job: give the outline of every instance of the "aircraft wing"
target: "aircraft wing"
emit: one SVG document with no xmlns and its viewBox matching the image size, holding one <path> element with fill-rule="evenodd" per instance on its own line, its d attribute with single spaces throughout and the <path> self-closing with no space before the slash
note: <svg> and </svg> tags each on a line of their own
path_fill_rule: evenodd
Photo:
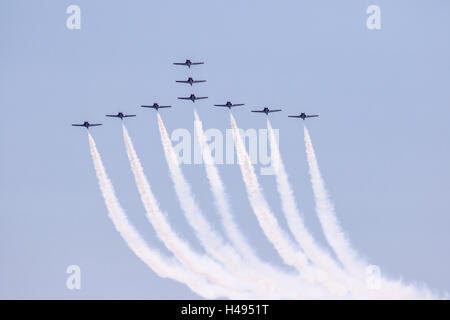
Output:
<svg viewBox="0 0 450 320">
<path fill-rule="evenodd" d="M 122 117 L 134 117 L 137 115 L 125 115 Z"/>
<path fill-rule="evenodd" d="M 276 112 L 283 111 L 281 109 L 277 109 L 275 110 L 271 110 L 267 111 L 270 113 L 272 112 Z"/>
<path fill-rule="evenodd" d="M 72 126 L 78 126 L 82 127 L 85 125 L 81 124 L 72 124 Z"/>
<path fill-rule="evenodd" d="M 172 106 L 159 106 L 159 108 L 170 108 Z"/>
<path fill-rule="evenodd" d="M 301 116 L 289 116 L 287 117 L 296 118 L 301 118 Z"/>
<path fill-rule="evenodd" d="M 206 80 L 194 80 L 193 83 L 199 83 L 206 82 Z"/>
<path fill-rule="evenodd" d="M 318 117 L 320 115 L 307 115 L 306 118 Z"/>
<path fill-rule="evenodd" d="M 195 100 L 207 99 L 209 97 L 196 97 Z"/>
<path fill-rule="evenodd" d="M 178 97 L 178 99 L 185 100 L 191 100 L 191 98 L 189 97 Z M 197 97 L 196 99 L 198 99 Z"/>
<path fill-rule="evenodd" d="M 106 115 L 106 117 L 120 117 L 117 115 Z"/>
<path fill-rule="evenodd" d="M 221 107 L 227 107 L 227 105 L 223 104 L 214 104 L 214 106 Z"/>
<path fill-rule="evenodd" d="M 204 62 L 192 62 L 191 65 L 199 65 L 204 64 Z"/>
<path fill-rule="evenodd" d="M 232 104 L 231 106 L 233 107 L 242 106 L 245 104 Z"/>
<path fill-rule="evenodd" d="M 252 110 L 251 112 L 261 113 L 265 113 L 265 111 L 261 110 Z"/>
<path fill-rule="evenodd" d="M 189 81 L 181 80 L 176 80 L 177 83 L 189 83 Z M 195 80 L 194 82 L 196 82 Z"/>
<path fill-rule="evenodd" d="M 172 63 L 175 65 L 186 65 L 186 63 Z"/>
<path fill-rule="evenodd" d="M 103 124 L 101 124 L 89 124 L 89 126 L 99 126 Z"/>
</svg>

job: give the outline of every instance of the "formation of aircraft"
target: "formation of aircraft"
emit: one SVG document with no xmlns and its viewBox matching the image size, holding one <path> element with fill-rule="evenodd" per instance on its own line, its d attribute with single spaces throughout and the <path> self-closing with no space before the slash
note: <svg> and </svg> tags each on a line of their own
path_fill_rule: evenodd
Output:
<svg viewBox="0 0 450 320">
<path fill-rule="evenodd" d="M 226 107 L 230 109 L 230 111 L 232 107 L 242 106 L 245 104 L 233 104 L 232 102 L 228 101 L 224 104 L 214 104 L 214 106 L 221 107 Z"/>
<path fill-rule="evenodd" d="M 183 100 L 189 100 L 193 102 L 194 104 L 196 100 L 208 99 L 207 98 L 209 97 L 198 97 L 194 94 L 192 94 L 188 97 L 178 97 L 178 99 Z M 191 77 L 189 77 L 186 81 L 180 80 L 176 80 L 177 83 L 187 83 L 191 85 L 191 86 L 195 83 L 206 82 L 206 80 L 195 80 Z M 172 64 L 177 65 L 184 65 L 190 68 L 192 64 L 193 65 L 197 65 L 204 64 L 204 62 L 193 62 L 189 59 L 188 59 L 183 63 L 178 63 L 176 62 Z"/>
<path fill-rule="evenodd" d="M 283 110 L 277 109 L 272 110 L 267 107 L 263 108 L 265 109 L 259 110 L 251 110 L 251 112 L 260 113 L 264 113 L 267 115 L 273 112 L 279 112 Z M 302 112 L 300 115 L 291 115 L 287 117 L 294 118 L 299 118 L 303 120 L 308 118 L 319 117 L 319 115 L 308 115 Z M 82 124 L 72 124 L 72 126 L 85 127 L 87 130 L 90 127 L 103 125 L 101 124 L 90 124 L 87 120 Z M 218 105 L 213 106 L 226 107 L 231 110 L 232 107 L 241 106 L 245 104 L 233 104 L 228 100 L 226 104 Z M 105 115 L 108 117 L 114 117 L 122 119 L 128 117 L 134 117 L 137 115 L 126 115 L 120 112 L 116 115 Z M 159 108 L 169 108 L 172 106 L 159 106 L 158 103 L 154 103 L 154 104 L 150 106 L 143 105 L 140 107 L 152 108 L 158 111 Z M 196 99 L 203 99 L 208 97 L 196 97 L 193 101 L 194 103 Z M 189 98 L 183 98 L 186 99 L 191 99 Z"/>
<path fill-rule="evenodd" d="M 319 117 L 319 115 L 306 115 L 306 114 L 302 112 L 300 115 L 296 116 L 295 115 L 293 116 L 289 116 L 287 117 L 296 118 L 301 118 L 303 120 L 307 119 L 305 118 Z"/>
<path fill-rule="evenodd" d="M 98 126 L 103 125 L 101 124 L 91 124 L 87 121 L 83 121 L 85 122 L 82 124 L 72 124 L 72 126 L 82 127 L 86 127 L 84 128 L 89 129 L 89 127 Z"/>
<path fill-rule="evenodd" d="M 123 118 L 131 117 L 135 117 L 137 115 L 126 115 L 121 112 L 117 112 L 119 113 L 116 115 L 106 115 L 106 117 L 110 117 L 121 118 L 119 119 L 123 120 Z"/>
<path fill-rule="evenodd" d="M 189 100 L 193 102 L 194 104 L 196 100 L 206 99 L 209 97 L 198 97 L 194 95 L 196 94 L 192 94 L 188 97 L 178 97 L 178 99 L 185 100 Z"/>
<path fill-rule="evenodd" d="M 203 62 L 193 62 L 189 59 L 185 60 L 187 61 L 181 63 L 177 62 L 173 63 L 175 65 L 180 65 L 187 66 L 189 68 L 193 65 L 200 65 L 205 63 Z"/>
<path fill-rule="evenodd" d="M 176 80 L 177 83 L 183 83 L 190 84 L 191 86 L 195 83 L 202 83 L 207 81 L 205 80 L 195 80 L 191 77 L 190 77 L 186 80 Z"/>
<path fill-rule="evenodd" d="M 267 115 L 270 113 L 275 112 L 279 112 L 283 110 L 279 109 L 271 110 L 267 107 L 263 107 L 265 108 L 261 110 L 252 110 L 252 112 L 259 113 L 265 113 Z"/>
<path fill-rule="evenodd" d="M 173 65 L 179 65 L 186 66 L 189 68 L 193 65 L 200 65 L 205 63 L 203 62 L 192 62 L 189 58 L 184 62 L 174 62 Z M 178 83 L 185 83 L 191 86 L 196 83 L 202 83 L 207 81 L 205 80 L 195 80 L 191 77 L 188 77 L 187 80 L 174 80 Z M 219 107 L 225 107 L 231 110 L 231 108 L 239 106 L 243 106 L 246 104 L 240 103 L 235 104 L 228 100 L 225 104 L 214 104 L 214 106 Z M 265 107 L 261 110 L 251 110 L 251 112 L 258 113 L 265 113 L 267 116 L 270 113 L 283 111 L 280 109 L 270 109 L 269 107 Z M 178 99 L 183 100 L 191 100 L 194 104 L 196 100 L 201 100 L 209 98 L 205 96 L 199 97 L 192 93 L 189 97 L 178 97 Z M 161 106 L 156 102 L 151 105 L 141 105 L 141 107 L 148 108 L 154 108 L 157 112 L 161 108 L 171 108 L 171 105 Z M 287 117 L 294 118 L 299 118 L 303 120 L 308 118 L 319 117 L 319 115 L 308 115 L 303 112 L 298 115 L 290 115 Z M 86 121 L 82 124 L 72 124 L 72 126 L 83 127 L 89 130 L 89 127 L 98 126 L 103 125 L 99 123 L 92 124 Z M 122 119 L 129 117 L 134 117 L 137 115 L 129 115 L 119 112 L 115 115 L 110 114 L 106 117 L 113 117 Z"/>
<path fill-rule="evenodd" d="M 141 105 L 141 107 L 148 108 L 152 108 L 158 111 L 161 108 L 171 108 L 171 106 L 161 106 L 157 103 L 155 102 L 154 104 L 150 106 L 148 105 Z"/>
</svg>

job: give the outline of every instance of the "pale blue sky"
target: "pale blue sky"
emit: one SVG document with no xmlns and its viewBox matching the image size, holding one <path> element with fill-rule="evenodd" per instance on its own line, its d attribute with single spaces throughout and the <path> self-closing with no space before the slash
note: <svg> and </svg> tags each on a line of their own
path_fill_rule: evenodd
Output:
<svg viewBox="0 0 450 320">
<path fill-rule="evenodd" d="M 358 252 L 389 276 L 426 284 L 440 292 L 450 290 L 450 181 L 449 119 L 450 115 L 450 2 L 442 0 L 422 1 L 139 1 L 42 1 L 2 0 L 0 4 L 0 100 L 2 114 L 0 149 L 0 298 L 58 298 L 62 299 L 97 298 L 197 298 L 185 285 L 158 277 L 129 250 L 109 219 L 97 183 L 84 130 L 70 127 L 71 123 L 84 121 L 103 122 L 104 126 L 92 131 L 120 200 L 135 225 L 151 245 L 165 250 L 146 220 L 124 149 L 119 121 L 104 118 L 104 114 L 121 111 L 139 115 L 126 123 L 155 193 L 177 231 L 201 250 L 176 201 L 162 150 L 154 112 L 137 106 L 157 101 L 174 105 L 174 109 L 161 111 L 169 131 L 179 128 L 193 129 L 193 104 L 175 100 L 180 95 L 190 94 L 190 88 L 173 82 L 191 75 L 209 81 L 194 88 L 194 94 L 210 96 L 209 100 L 195 104 L 205 128 L 227 129 L 230 125 L 227 110 L 215 110 L 211 104 L 230 100 L 247 104 L 233 113 L 242 128 L 265 128 L 265 116 L 250 113 L 249 109 L 266 104 L 284 109 L 271 117 L 273 128 L 280 128 L 281 151 L 295 194 L 308 226 L 319 242 L 325 243 L 315 212 L 303 143 L 303 123 L 285 116 L 303 111 L 321 115 L 308 123 L 322 172 L 342 225 Z M 266 241 L 250 208 L 237 164 L 219 167 L 227 186 L 237 220 L 261 256 L 277 265 L 282 264 L 274 250 Z M 202 165 L 182 166 L 204 212 L 216 227 L 220 227 Z M 260 180 L 270 204 L 285 227 L 273 176 L 261 176 Z M 382 30 L 370 32 L 366 27 L 366 9 L 371 3 L 381 6 Z M 82 290 L 66 290 L 66 266 L 78 264 L 82 270 Z M 71 3 L 81 6 L 81 30 L 67 30 L 66 9 Z M 206 65 L 188 70 L 171 64 L 188 58 L 205 61 Z"/>
</svg>

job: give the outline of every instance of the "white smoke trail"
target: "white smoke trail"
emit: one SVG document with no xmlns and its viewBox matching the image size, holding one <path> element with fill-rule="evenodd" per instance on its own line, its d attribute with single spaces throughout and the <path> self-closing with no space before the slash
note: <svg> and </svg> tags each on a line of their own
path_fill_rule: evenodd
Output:
<svg viewBox="0 0 450 320">
<path fill-rule="evenodd" d="M 354 278 L 350 278 L 324 249 L 318 245 L 306 227 L 297 206 L 281 156 L 279 151 L 279 147 L 276 142 L 273 130 L 268 118 L 267 120 L 267 126 L 271 152 L 271 160 L 274 164 L 278 192 L 281 199 L 282 208 L 285 214 L 289 229 L 298 243 L 312 262 L 317 266 L 326 272 L 338 281 L 346 285 L 348 289 L 352 291 L 353 297 L 367 297 L 367 290 L 361 282 Z"/>
<path fill-rule="evenodd" d="M 251 206 L 265 235 L 275 248 L 285 263 L 295 267 L 303 278 L 310 282 L 323 284 L 331 294 L 342 296 L 346 293 L 345 287 L 327 278 L 327 275 L 316 268 L 311 267 L 305 255 L 286 235 L 279 225 L 267 202 L 262 194 L 255 172 L 245 148 L 234 118 L 230 112 L 230 117 L 235 145 L 242 174 Z"/>
<path fill-rule="evenodd" d="M 246 271 L 246 267 L 242 262 L 241 258 L 233 248 L 224 243 L 223 239 L 213 230 L 211 226 L 202 214 L 195 201 L 189 186 L 182 173 L 180 167 L 163 122 L 159 114 L 157 114 L 158 124 L 161 136 L 162 143 L 171 175 L 179 201 L 189 223 L 194 230 L 202 245 L 209 254 L 216 259 L 224 264 L 226 268 L 230 270 L 233 274 L 245 279 L 246 284 L 250 286 L 255 290 L 261 294 L 265 293 L 266 295 L 273 290 L 270 283 L 266 283 L 266 287 L 261 290 L 261 284 L 264 288 L 264 283 L 257 282 L 253 282 Z M 309 291 L 308 295 L 312 296 L 317 295 L 317 290 L 308 286 Z M 299 280 L 299 287 L 303 284 Z"/>
<path fill-rule="evenodd" d="M 364 277 L 367 264 L 361 261 L 354 250 L 351 246 L 349 241 L 340 226 L 335 213 L 334 208 L 329 199 L 321 175 L 308 130 L 305 125 L 304 129 L 305 143 L 309 168 L 314 195 L 316 202 L 316 210 L 326 238 L 328 243 L 333 249 L 345 268 L 358 277 Z"/>
<path fill-rule="evenodd" d="M 267 125 L 271 151 L 271 160 L 274 164 L 278 190 L 281 200 L 282 208 L 285 214 L 288 225 L 297 242 L 298 242 L 312 262 L 328 271 L 334 270 L 338 267 L 333 260 L 315 241 L 305 226 L 297 207 L 293 192 L 279 152 L 279 148 L 276 143 L 274 134 L 269 119 L 267 119 Z"/>
<path fill-rule="evenodd" d="M 315 153 L 308 130 L 305 125 L 304 132 L 307 157 L 313 190 L 316 203 L 316 210 L 326 238 L 328 243 L 333 249 L 345 268 L 356 277 L 360 279 L 367 280 L 367 270 L 368 264 L 361 260 L 357 255 L 343 231 L 337 219 L 335 211 L 328 196 L 318 165 Z M 381 276 L 376 280 L 379 281 L 379 289 L 371 290 L 370 297 L 385 299 L 434 299 L 433 294 L 426 288 L 419 288 L 413 285 L 407 285 L 397 281 L 388 280 Z"/>
<path fill-rule="evenodd" d="M 91 154 L 102 194 L 110 217 L 115 227 L 132 251 L 148 266 L 159 276 L 165 278 L 169 278 L 185 284 L 193 291 L 203 297 L 211 299 L 221 297 L 226 297 L 227 293 L 219 287 L 212 285 L 202 277 L 192 274 L 184 269 L 174 260 L 165 258 L 156 250 L 149 248 L 138 232 L 129 221 L 124 211 L 121 207 L 115 195 L 114 189 L 112 184 L 108 177 L 94 140 L 90 134 L 88 133 Z"/>
<path fill-rule="evenodd" d="M 295 283 L 299 281 L 299 277 L 285 274 L 280 270 L 278 270 L 260 260 L 247 241 L 245 237 L 239 229 L 232 216 L 224 185 L 218 171 L 215 163 L 211 155 L 211 151 L 206 140 L 202 123 L 196 111 L 194 109 L 195 125 L 195 129 L 202 152 L 205 168 L 212 193 L 213 193 L 217 208 L 223 222 L 227 234 L 234 245 L 249 263 L 251 267 L 259 271 L 253 275 L 256 281 L 269 281 L 275 285 L 280 284 L 282 290 L 291 290 L 291 293 L 299 289 Z M 263 275 L 259 275 L 260 271 Z M 265 278 L 263 280 L 261 276 Z"/>
<path fill-rule="evenodd" d="M 224 185 L 220 177 L 211 155 L 211 152 L 207 144 L 205 135 L 204 135 L 202 123 L 200 120 L 196 111 L 194 111 L 196 133 L 197 133 L 199 142 L 202 152 L 205 167 L 210 186 L 213 193 L 217 208 L 222 219 L 226 231 L 232 242 L 242 255 L 250 261 L 255 261 L 255 254 L 244 236 L 237 227 L 237 226 L 233 218 L 227 198 Z"/>
<path fill-rule="evenodd" d="M 176 192 L 183 210 L 190 224 L 198 234 L 198 236 L 207 251 L 213 251 L 224 246 L 223 242 L 203 216 L 194 199 L 190 187 L 184 177 L 179 166 L 176 156 L 168 136 L 167 131 L 158 112 L 157 116 L 159 129 L 160 130 L 161 140 L 172 179 L 174 183 Z"/>
<path fill-rule="evenodd" d="M 135 177 L 136 183 L 149 220 L 155 229 L 158 236 L 166 246 L 180 261 L 183 265 L 191 271 L 202 275 L 212 282 L 222 287 L 228 291 L 228 296 L 237 296 L 243 289 L 241 285 L 225 270 L 219 265 L 208 257 L 194 252 L 186 242 L 181 239 L 172 229 L 165 216 L 160 210 L 158 202 L 153 194 L 141 164 L 125 126 L 123 124 L 123 135 L 126 148 L 132 170 Z M 246 299 L 252 296 L 247 294 Z"/>
</svg>

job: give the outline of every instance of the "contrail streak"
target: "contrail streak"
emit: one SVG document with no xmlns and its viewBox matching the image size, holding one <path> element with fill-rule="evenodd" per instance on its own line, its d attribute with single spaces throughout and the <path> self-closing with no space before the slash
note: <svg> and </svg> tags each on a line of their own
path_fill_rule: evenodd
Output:
<svg viewBox="0 0 450 320">
<path fill-rule="evenodd" d="M 239 252 L 250 264 L 254 268 L 259 271 L 253 274 L 254 281 L 269 282 L 274 286 L 281 285 L 277 290 L 291 290 L 291 292 L 298 290 L 295 283 L 300 280 L 297 275 L 288 275 L 266 263 L 260 260 L 248 243 L 247 240 L 238 227 L 233 218 L 227 197 L 224 184 L 220 176 L 216 165 L 211 155 L 211 151 L 208 145 L 203 129 L 202 123 L 195 109 L 194 114 L 195 119 L 194 123 L 197 136 L 201 148 L 206 172 L 212 193 L 213 193 L 217 209 L 224 225 L 226 233 Z"/>
<path fill-rule="evenodd" d="M 328 243 L 333 249 L 339 259 L 347 270 L 349 270 L 351 273 L 360 277 L 365 275 L 366 264 L 360 261 L 357 255 L 343 231 L 337 219 L 333 206 L 330 201 L 322 179 L 309 133 L 305 125 L 304 129 L 305 141 L 308 163 L 314 195 L 316 202 L 316 210 L 326 238 Z"/>
<path fill-rule="evenodd" d="M 339 223 L 333 206 L 328 196 L 318 165 L 315 153 L 308 130 L 304 127 L 305 142 L 307 157 L 313 190 L 316 203 L 316 210 L 326 238 L 329 244 L 335 252 L 338 258 L 347 270 L 357 278 L 367 280 L 367 271 L 368 264 L 361 260 L 357 255 L 343 231 Z M 388 280 L 380 275 L 379 280 L 379 289 L 370 291 L 371 297 L 386 299 L 429 299 L 433 298 L 432 292 L 425 288 L 418 288 L 412 285 L 407 285 L 403 284 L 399 281 Z"/>
<path fill-rule="evenodd" d="M 141 164 L 125 126 L 123 124 L 123 135 L 129 160 L 136 182 L 140 196 L 146 211 L 148 220 L 150 221 L 158 235 L 165 245 L 180 261 L 183 265 L 191 271 L 202 275 L 212 282 L 222 287 L 228 291 L 228 296 L 235 296 L 239 294 L 238 289 L 244 290 L 235 279 L 225 270 L 219 265 L 208 257 L 194 252 L 186 242 L 181 239 L 173 230 L 169 224 L 165 216 L 160 210 L 158 202 L 153 194 Z M 246 298 L 250 298 L 249 294 Z"/>
<path fill-rule="evenodd" d="M 186 271 L 173 259 L 164 258 L 159 252 L 153 249 L 149 248 L 138 232 L 130 222 L 116 197 L 113 186 L 108 177 L 94 140 L 90 134 L 88 133 L 91 154 L 99 184 L 109 215 L 115 227 L 132 251 L 149 267 L 159 276 L 165 278 L 169 278 L 185 284 L 193 291 L 203 297 L 210 299 L 227 296 L 226 292 L 220 288 L 207 282 L 203 277 L 198 276 Z"/>
<path fill-rule="evenodd" d="M 271 151 L 271 160 L 274 164 L 277 183 L 277 187 L 281 200 L 282 208 L 286 216 L 289 228 L 297 241 L 311 260 L 313 262 L 319 266 L 323 267 L 327 270 L 331 270 L 337 267 L 337 266 L 330 256 L 317 244 L 305 226 L 297 207 L 293 192 L 279 152 L 279 148 L 276 142 L 272 127 L 269 120 L 267 120 L 267 125 Z"/>
<path fill-rule="evenodd" d="M 322 284 L 334 295 L 342 295 L 346 294 L 345 288 L 341 285 L 327 279 L 326 274 L 315 268 L 311 267 L 304 253 L 286 235 L 279 225 L 274 215 L 271 211 L 262 193 L 252 164 L 246 151 L 241 137 L 233 116 L 230 112 L 230 117 L 235 145 L 236 147 L 239 163 L 251 206 L 265 235 L 275 248 L 285 263 L 295 267 L 303 278 L 309 282 Z"/>
<path fill-rule="evenodd" d="M 202 152 L 202 155 L 204 160 L 204 164 L 211 189 L 213 193 L 218 210 L 224 224 L 226 231 L 232 242 L 242 255 L 250 261 L 255 261 L 255 254 L 244 236 L 238 228 L 233 218 L 227 198 L 224 185 L 212 158 L 210 150 L 206 142 L 206 138 L 203 131 L 203 127 L 196 111 L 194 111 L 196 133 L 197 133 Z"/>
<path fill-rule="evenodd" d="M 195 201 L 189 185 L 182 174 L 178 161 L 168 136 L 167 131 L 161 118 L 158 112 L 157 116 L 161 139 L 164 150 L 171 175 L 179 201 L 189 223 L 194 230 L 202 245 L 209 254 L 217 260 L 223 263 L 227 269 L 245 281 L 248 286 L 260 293 L 268 294 L 270 287 L 265 287 L 265 293 L 261 288 L 259 282 L 251 281 L 250 275 L 246 270 L 246 266 L 242 262 L 241 258 L 233 248 L 224 243 L 223 239 L 216 233 L 202 214 Z M 311 294 L 314 295 L 314 290 L 311 288 Z"/>
<path fill-rule="evenodd" d="M 309 232 L 306 227 L 297 206 L 294 196 L 279 150 L 270 121 L 267 118 L 267 126 L 271 152 L 271 160 L 274 164 L 278 192 L 281 199 L 282 208 L 285 214 L 289 229 L 298 243 L 312 262 L 317 266 L 331 275 L 341 283 L 345 284 L 352 292 L 352 294 L 361 297 L 367 290 L 362 286 L 360 280 L 357 284 L 357 280 L 348 276 L 343 271 L 326 251 L 317 244 L 313 237 Z"/>
</svg>

